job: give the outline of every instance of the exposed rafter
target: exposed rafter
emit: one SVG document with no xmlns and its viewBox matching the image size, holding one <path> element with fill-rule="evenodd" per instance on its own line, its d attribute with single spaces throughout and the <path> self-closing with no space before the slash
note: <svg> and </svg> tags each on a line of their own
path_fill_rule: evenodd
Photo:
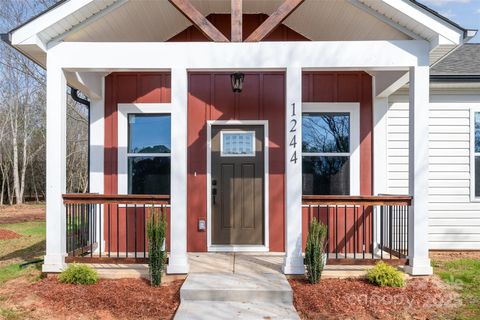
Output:
<svg viewBox="0 0 480 320">
<path fill-rule="evenodd" d="M 200 12 L 191 4 L 189 0 L 168 0 L 174 6 L 189 20 L 208 38 L 213 41 L 218 42 L 230 42 L 211 22 L 207 20 L 205 16 Z"/>
<path fill-rule="evenodd" d="M 242 42 L 243 40 L 242 30 L 243 26 L 242 7 L 242 1 L 244 0 L 231 0 L 231 41 L 234 42 Z"/>
<path fill-rule="evenodd" d="M 292 13 L 298 6 L 304 2 L 304 0 L 285 0 L 279 7 L 279 8 L 268 17 L 245 41 L 248 42 L 257 42 L 262 40 L 266 37 Z"/>
</svg>

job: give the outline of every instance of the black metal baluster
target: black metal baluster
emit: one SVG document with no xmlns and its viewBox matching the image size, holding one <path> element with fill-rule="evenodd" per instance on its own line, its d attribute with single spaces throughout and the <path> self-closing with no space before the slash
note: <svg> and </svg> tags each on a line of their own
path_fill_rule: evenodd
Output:
<svg viewBox="0 0 480 320">
<path fill-rule="evenodd" d="M 111 222 L 110 205 L 109 203 L 107 206 L 108 211 L 107 216 L 108 214 L 108 257 L 112 256 L 111 255 Z"/>
<path fill-rule="evenodd" d="M 135 259 L 137 259 L 137 204 L 135 204 L 134 207 L 134 241 L 134 247 L 135 253 L 134 251 Z"/>
<path fill-rule="evenodd" d="M 128 225 L 128 204 L 126 204 L 125 207 L 125 228 L 126 234 L 125 232 L 126 246 L 126 258 L 128 258 Z"/>
<path fill-rule="evenodd" d="M 145 204 L 143 204 L 143 245 L 144 243 L 143 252 L 143 257 L 146 258 L 146 213 Z"/>
<path fill-rule="evenodd" d="M 102 255 L 102 248 L 103 236 L 102 236 L 104 228 L 102 226 L 102 204 L 98 204 L 99 223 L 99 227 L 98 225 L 99 231 L 99 256 L 101 259 Z"/>
<path fill-rule="evenodd" d="M 117 258 L 119 258 L 120 243 L 119 234 L 119 207 L 117 202 L 116 207 L 116 233 L 117 239 L 116 243 L 117 247 Z"/>
<path fill-rule="evenodd" d="M 365 259 L 365 247 L 366 249 L 365 242 L 365 235 L 366 231 L 365 220 L 365 207 L 366 206 L 362 205 L 362 230 L 363 228 L 362 237 L 362 258 Z"/>
<path fill-rule="evenodd" d="M 393 210 L 392 206 L 389 206 L 389 239 L 389 243 L 390 259 L 392 259 L 392 208 Z"/>
<path fill-rule="evenodd" d="M 383 218 L 384 212 L 384 206 L 383 204 L 380 208 L 381 212 L 380 210 L 380 253 L 382 261 L 383 259 L 383 241 L 384 233 L 383 235 L 384 223 L 384 216 Z"/>
<path fill-rule="evenodd" d="M 95 225 L 95 221 L 92 217 L 93 213 L 91 204 L 88 204 L 89 209 L 90 229 L 90 256 L 93 257 L 93 243 L 94 237 L 93 232 Z"/>
<path fill-rule="evenodd" d="M 344 257 L 346 260 L 347 256 L 347 207 L 345 204 L 344 209 Z"/>
<path fill-rule="evenodd" d="M 357 243 L 357 206 L 355 205 L 353 206 L 354 214 L 353 212 L 354 218 L 354 224 L 353 241 L 353 247 L 354 245 L 353 255 L 354 259 L 356 259 Z"/>
<path fill-rule="evenodd" d="M 335 205 L 335 254 L 337 260 L 338 258 L 338 205 Z"/>
<path fill-rule="evenodd" d="M 374 206 L 371 206 L 371 212 L 370 210 L 371 220 L 371 233 L 370 231 L 371 236 L 370 241 L 371 239 L 371 251 L 372 259 L 374 259 L 374 244 L 375 240 L 374 238 L 375 234 L 374 229 L 375 221 Z"/>
<path fill-rule="evenodd" d="M 326 256 L 327 254 L 327 259 L 329 258 L 330 248 L 330 220 L 329 218 L 330 214 L 329 209 L 329 205 L 327 205 L 327 238 L 327 251 Z M 320 205 L 318 205 L 319 209 L 320 211 Z"/>
<path fill-rule="evenodd" d="M 72 250 L 72 254 L 73 258 L 75 256 L 76 242 L 76 227 L 78 222 L 76 220 L 76 216 L 77 204 L 73 204 L 72 206 L 74 207 L 72 208 L 73 214 L 73 220 L 74 222 L 72 226 L 72 245 L 73 243 Z"/>
</svg>

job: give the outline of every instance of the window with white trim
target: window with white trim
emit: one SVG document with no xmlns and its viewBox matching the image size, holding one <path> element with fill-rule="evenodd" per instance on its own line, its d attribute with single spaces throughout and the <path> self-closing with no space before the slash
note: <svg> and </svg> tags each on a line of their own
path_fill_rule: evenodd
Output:
<svg viewBox="0 0 480 320">
<path fill-rule="evenodd" d="M 127 170 L 128 182 L 128 194 L 153 194 L 170 195 L 171 148 L 171 118 L 170 114 L 142 114 L 128 113 L 128 120 Z"/>
<path fill-rule="evenodd" d="M 474 198 L 480 198 L 480 112 L 474 112 L 474 120 L 473 118 L 474 126 L 474 138 L 473 136 L 474 151 L 473 155 L 474 159 L 474 178 L 473 176 L 474 182 Z"/>
<path fill-rule="evenodd" d="M 311 112 L 302 114 L 302 157 L 303 185 L 302 190 L 304 195 L 350 195 L 350 189 L 350 113 L 346 112 Z"/>
</svg>

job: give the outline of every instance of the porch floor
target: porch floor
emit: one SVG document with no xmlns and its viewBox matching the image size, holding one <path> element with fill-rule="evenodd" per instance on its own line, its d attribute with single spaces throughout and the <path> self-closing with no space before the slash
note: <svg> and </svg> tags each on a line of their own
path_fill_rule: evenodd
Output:
<svg viewBox="0 0 480 320">
<path fill-rule="evenodd" d="M 282 273 L 282 265 L 284 257 L 284 253 L 189 253 L 190 273 L 204 273 L 249 274 Z M 97 270 L 101 278 L 117 279 L 120 278 L 148 278 L 148 265 L 144 264 L 89 264 Z M 340 278 L 361 277 L 365 276 L 367 270 L 373 266 L 355 265 L 328 265 L 327 263 L 321 278 Z M 165 280 L 169 281 L 181 278 L 185 278 L 185 275 L 168 275 Z"/>
</svg>

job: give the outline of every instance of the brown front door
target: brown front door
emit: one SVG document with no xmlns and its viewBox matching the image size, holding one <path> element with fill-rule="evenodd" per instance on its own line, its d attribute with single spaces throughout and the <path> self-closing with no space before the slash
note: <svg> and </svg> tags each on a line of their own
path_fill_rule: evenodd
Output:
<svg viewBox="0 0 480 320">
<path fill-rule="evenodd" d="M 227 126 L 213 125 L 212 130 L 211 153 L 211 191 L 212 217 L 212 245 L 262 245 L 264 240 L 264 169 L 264 127 L 260 125 L 236 125 Z"/>
</svg>

